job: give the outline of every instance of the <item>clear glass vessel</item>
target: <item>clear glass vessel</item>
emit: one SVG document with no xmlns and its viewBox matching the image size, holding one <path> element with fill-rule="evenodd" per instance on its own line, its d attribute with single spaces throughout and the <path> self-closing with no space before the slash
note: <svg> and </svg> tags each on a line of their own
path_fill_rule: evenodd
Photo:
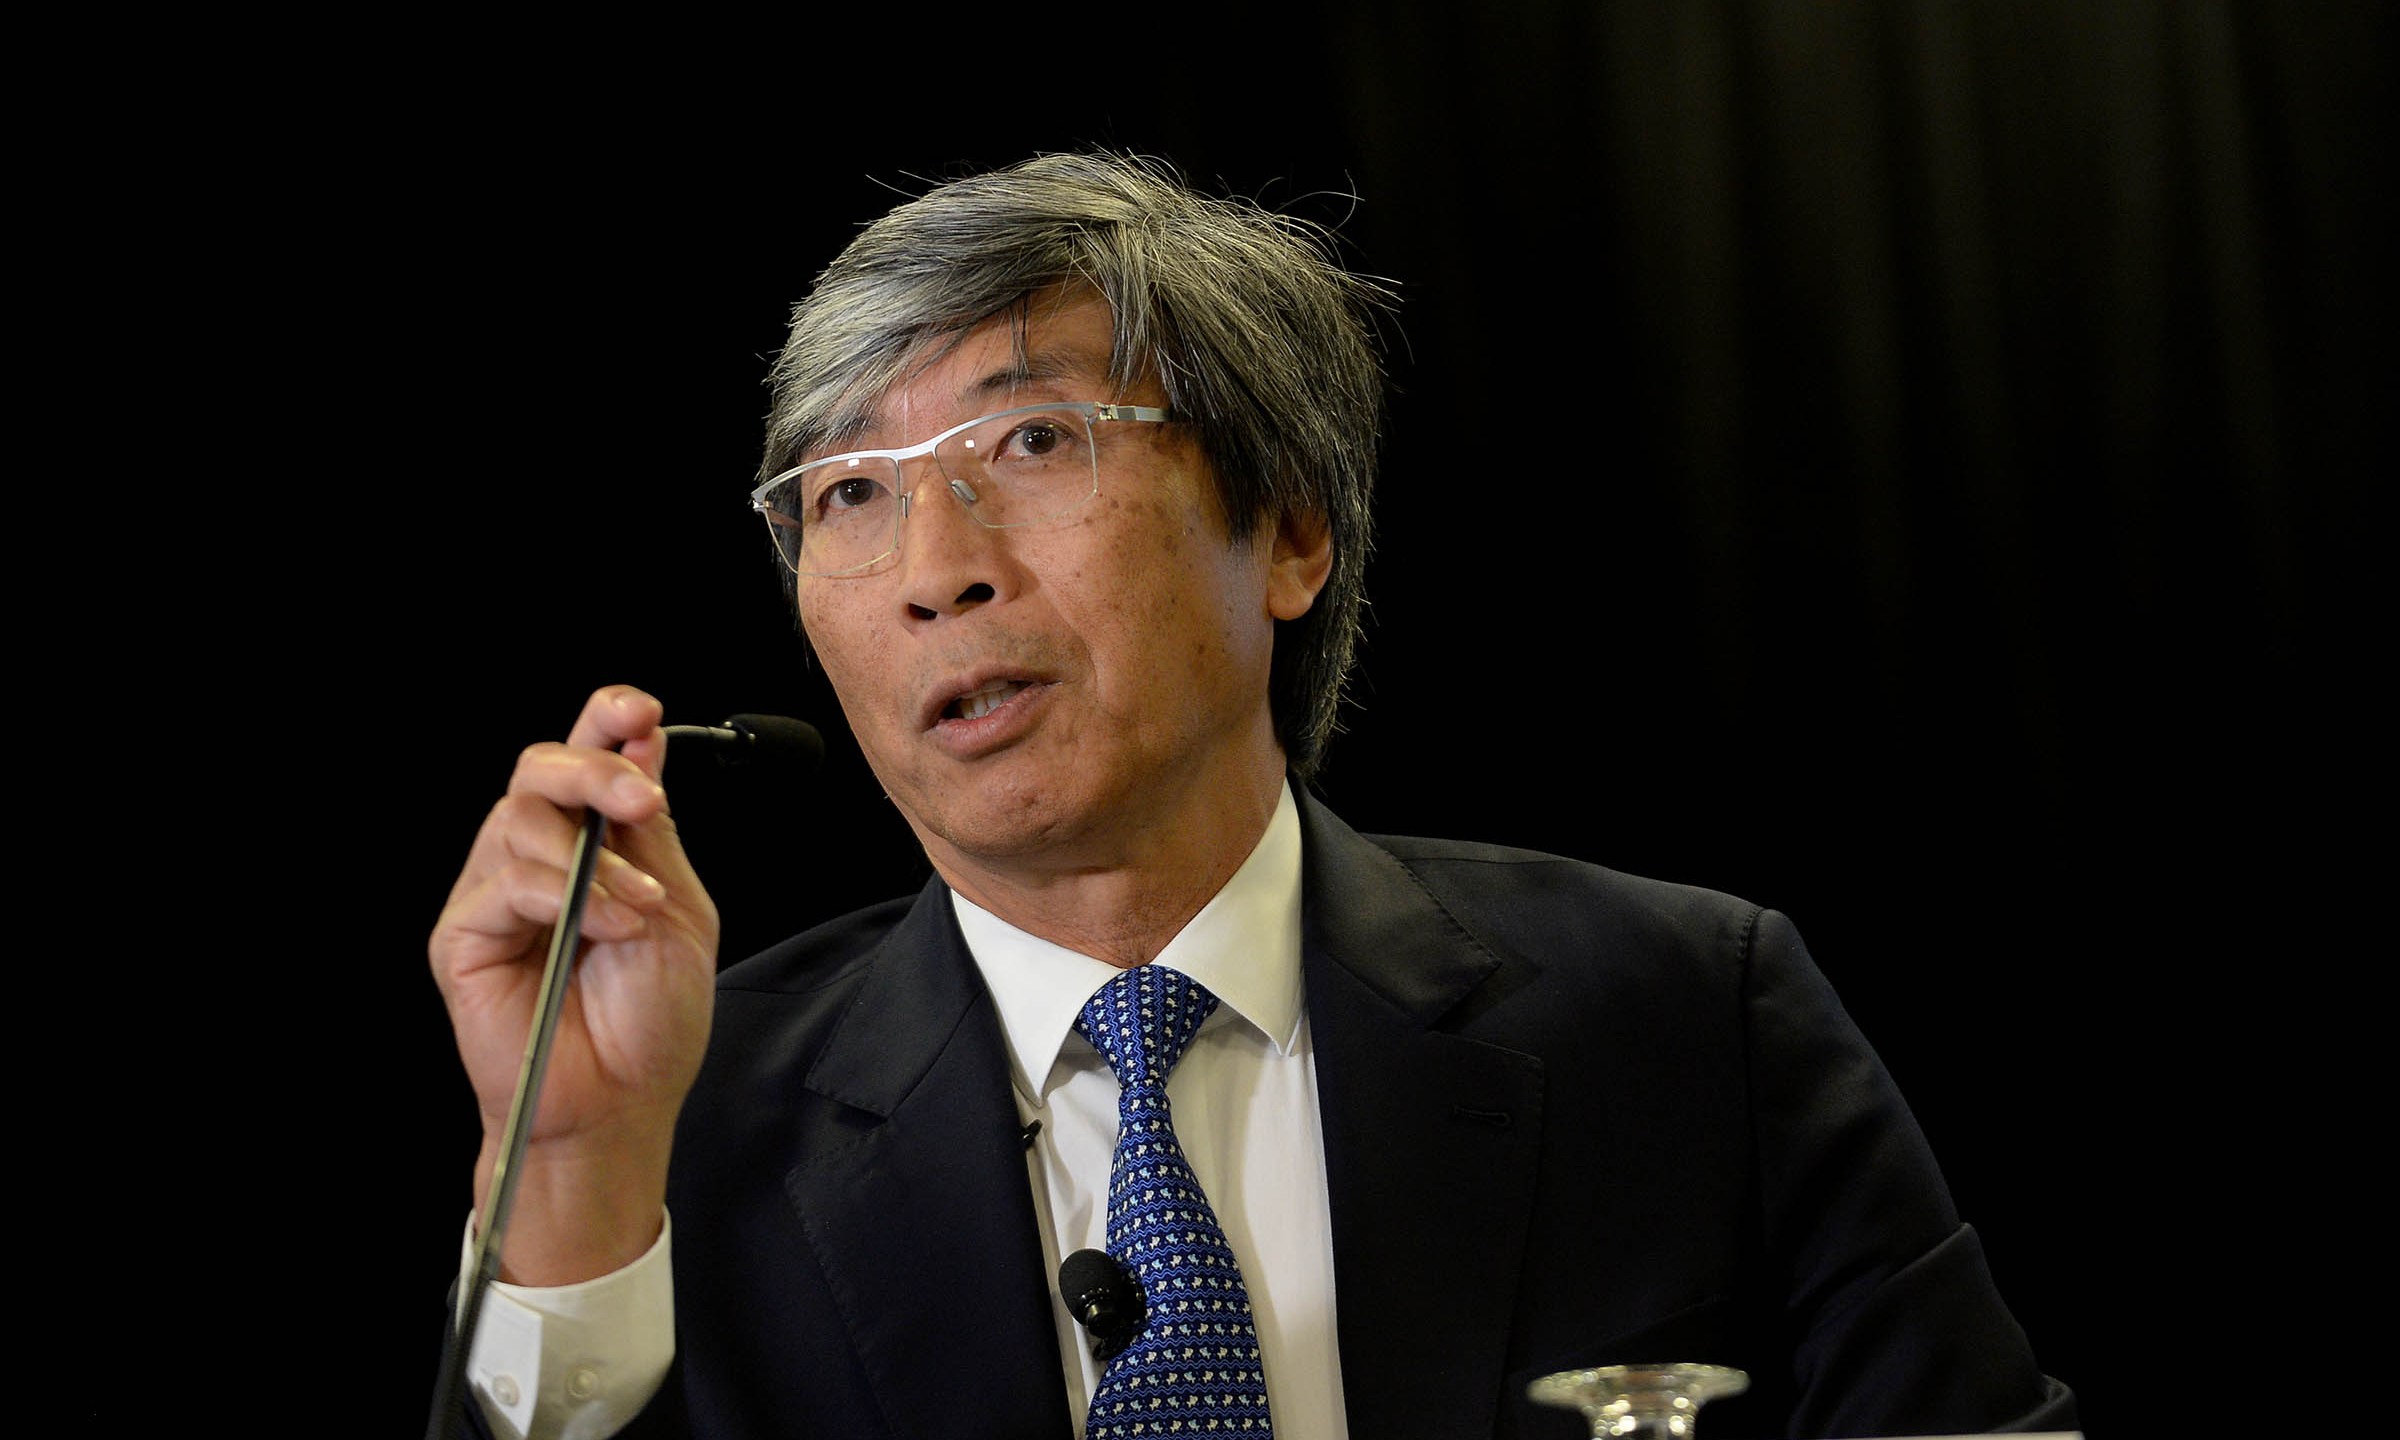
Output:
<svg viewBox="0 0 2400 1440">
<path fill-rule="evenodd" d="M 1528 1395 L 1538 1402 L 1580 1410 L 1586 1417 L 1596 1440 L 1691 1440 L 1700 1406 L 1709 1400 L 1738 1394 L 1748 1388 L 1748 1376 L 1742 1370 L 1696 1363 L 1671 1363 L 1648 1365 L 1618 1365 L 1557 1373 L 1537 1379 L 1528 1388 Z"/>
</svg>

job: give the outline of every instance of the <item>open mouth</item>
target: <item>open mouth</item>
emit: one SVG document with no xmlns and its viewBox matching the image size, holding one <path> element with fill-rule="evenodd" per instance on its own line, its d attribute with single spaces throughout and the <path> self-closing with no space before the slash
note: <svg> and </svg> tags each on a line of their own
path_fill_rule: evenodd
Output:
<svg viewBox="0 0 2400 1440">
<path fill-rule="evenodd" d="M 1028 686 L 1026 681 L 996 680 L 958 697 L 943 708 L 942 718 L 972 721 L 990 713 Z"/>
</svg>

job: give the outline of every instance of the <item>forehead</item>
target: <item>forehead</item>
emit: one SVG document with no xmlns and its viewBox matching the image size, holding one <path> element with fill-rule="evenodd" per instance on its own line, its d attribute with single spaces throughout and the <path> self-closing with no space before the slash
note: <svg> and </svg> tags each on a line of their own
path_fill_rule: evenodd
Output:
<svg viewBox="0 0 2400 1440">
<path fill-rule="evenodd" d="M 1114 345 L 1113 314 L 1103 298 L 1087 293 L 1077 298 L 1038 300 L 940 344 L 907 365 L 892 386 L 864 412 L 860 429 L 840 441 L 842 448 L 899 446 L 992 411 L 1044 400 L 1111 400 Z"/>
</svg>

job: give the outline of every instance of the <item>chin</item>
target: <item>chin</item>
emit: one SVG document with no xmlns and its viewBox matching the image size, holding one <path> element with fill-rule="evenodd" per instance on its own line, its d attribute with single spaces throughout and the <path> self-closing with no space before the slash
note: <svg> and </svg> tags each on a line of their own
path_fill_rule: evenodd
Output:
<svg viewBox="0 0 2400 1440">
<path fill-rule="evenodd" d="M 961 795 L 955 791 L 943 793 L 936 804 L 915 806 L 903 802 L 902 810 L 929 848 L 935 842 L 966 856 L 1015 859 L 1042 853 L 1071 840 L 1084 827 L 1087 808 L 1054 789 L 1012 790 Z"/>
</svg>

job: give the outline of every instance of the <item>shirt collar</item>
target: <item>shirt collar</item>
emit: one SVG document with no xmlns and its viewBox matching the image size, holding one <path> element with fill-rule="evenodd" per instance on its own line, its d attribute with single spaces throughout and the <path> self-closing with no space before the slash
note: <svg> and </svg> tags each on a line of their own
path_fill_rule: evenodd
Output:
<svg viewBox="0 0 2400 1440">
<path fill-rule="evenodd" d="M 1287 780 L 1266 830 L 1241 867 L 1154 959 L 1205 985 L 1222 1003 L 1208 1025 L 1243 1020 L 1257 1028 L 1280 1053 L 1289 1054 L 1300 1023 L 1301 841 L 1296 804 Z M 997 1007 L 1011 1056 L 1012 1081 L 1028 1102 L 1041 1106 L 1053 1082 L 1052 1069 L 1082 1007 L 1118 968 L 1017 929 L 951 890 L 951 902 L 967 944 Z"/>
</svg>

